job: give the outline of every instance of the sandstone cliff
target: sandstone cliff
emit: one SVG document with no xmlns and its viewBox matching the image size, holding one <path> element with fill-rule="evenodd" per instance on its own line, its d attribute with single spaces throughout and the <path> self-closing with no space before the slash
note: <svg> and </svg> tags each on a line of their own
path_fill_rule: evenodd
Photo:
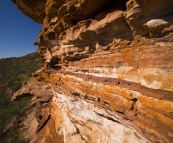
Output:
<svg viewBox="0 0 173 143">
<path fill-rule="evenodd" d="M 34 95 L 27 113 L 26 117 L 21 120 L 22 127 L 21 129 L 27 138 L 31 139 L 30 143 L 36 143 L 40 142 L 45 143 L 102 143 L 171 143 L 173 140 L 173 38 L 173 0 L 94 0 L 39 0 L 35 1 L 31 0 L 13 0 L 19 10 L 35 21 L 43 24 L 38 40 L 35 44 L 39 46 L 37 51 L 39 55 L 44 63 L 43 69 L 33 75 L 33 78 L 13 96 L 13 100 L 17 100 L 26 95 Z"/>
</svg>

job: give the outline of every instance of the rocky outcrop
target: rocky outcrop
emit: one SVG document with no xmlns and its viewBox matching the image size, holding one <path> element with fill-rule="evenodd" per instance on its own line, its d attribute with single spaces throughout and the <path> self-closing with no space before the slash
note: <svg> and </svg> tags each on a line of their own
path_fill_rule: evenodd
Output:
<svg viewBox="0 0 173 143">
<path fill-rule="evenodd" d="M 125 142 L 134 143 L 150 142 L 157 143 L 171 143 L 173 139 L 173 73 L 173 61 L 172 57 L 173 51 L 173 4 L 171 0 L 162 0 L 158 1 L 152 0 L 104 0 L 100 1 L 82 0 L 47 0 L 43 1 L 19 0 L 12 0 L 22 12 L 37 22 L 42 22 L 43 26 L 39 36 L 37 44 L 39 47 L 37 51 L 44 64 L 43 69 L 33 75 L 33 79 L 24 86 L 13 96 L 13 100 L 17 100 L 26 95 L 34 95 L 35 101 L 41 105 L 39 109 L 43 110 L 37 123 L 37 127 L 34 128 L 35 134 L 32 135 L 31 143 L 42 142 L 46 143 L 50 142 L 81 143 L 85 142 L 96 143 L 121 143 Z M 45 100 L 49 107 L 45 109 L 42 106 Z M 38 106 L 33 106 L 34 110 Z"/>
</svg>

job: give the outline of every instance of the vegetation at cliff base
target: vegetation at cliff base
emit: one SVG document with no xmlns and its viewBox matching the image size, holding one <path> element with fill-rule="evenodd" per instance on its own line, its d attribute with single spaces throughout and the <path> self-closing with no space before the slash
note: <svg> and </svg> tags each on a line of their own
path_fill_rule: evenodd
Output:
<svg viewBox="0 0 173 143">
<path fill-rule="evenodd" d="M 15 116 L 20 114 L 20 110 L 23 109 L 29 100 L 29 98 L 25 98 L 19 101 L 15 102 L 10 102 L 10 99 L 13 94 L 19 89 L 20 89 L 22 85 L 26 84 L 27 81 L 31 76 L 34 71 L 36 71 L 41 68 L 42 63 L 38 58 L 36 54 L 37 53 L 32 53 L 25 56 L 16 58 L 16 57 L 7 58 L 3 59 L 0 59 L 0 135 L 2 134 L 3 130 L 7 125 Z M 16 134 L 15 136 L 15 140 L 17 138 Z"/>
</svg>

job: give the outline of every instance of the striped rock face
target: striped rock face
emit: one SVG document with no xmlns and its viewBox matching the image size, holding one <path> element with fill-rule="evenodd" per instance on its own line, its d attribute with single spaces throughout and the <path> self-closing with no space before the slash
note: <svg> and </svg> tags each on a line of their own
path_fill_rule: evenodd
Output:
<svg viewBox="0 0 173 143">
<path fill-rule="evenodd" d="M 33 101 L 39 103 L 37 106 L 33 105 L 32 108 L 41 115 L 31 119 L 37 125 L 31 129 L 36 131 L 30 137 L 32 143 L 54 143 L 58 142 L 63 143 L 162 143 L 172 143 L 173 139 L 173 34 L 173 4 L 172 0 L 152 0 L 148 1 L 144 0 L 94 0 L 96 1 L 88 0 L 48 0 L 42 1 L 42 5 L 39 5 L 39 1 L 34 3 L 30 0 L 13 0 L 21 11 L 36 21 L 43 23 L 43 27 L 38 38 L 38 43 L 39 47 L 37 51 L 44 63 L 43 69 L 33 75 L 33 78 L 25 85 L 13 96 L 13 100 L 17 100 L 26 95 L 34 95 Z M 28 127 L 25 132 L 30 133 Z M 26 125 L 30 123 L 25 121 Z M 28 116 L 32 113 L 31 111 Z"/>
</svg>

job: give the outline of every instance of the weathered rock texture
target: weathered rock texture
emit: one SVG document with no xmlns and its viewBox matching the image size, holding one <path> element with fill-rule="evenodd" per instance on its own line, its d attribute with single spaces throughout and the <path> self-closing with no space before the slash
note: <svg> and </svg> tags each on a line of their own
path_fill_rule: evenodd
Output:
<svg viewBox="0 0 173 143">
<path fill-rule="evenodd" d="M 31 0 L 12 0 L 21 11 L 35 21 L 44 24 L 36 43 L 39 47 L 37 51 L 44 63 L 43 69 L 40 72 L 33 74 L 34 78 L 14 95 L 13 100 L 17 100 L 26 95 L 34 95 L 34 102 L 39 103 L 40 115 L 33 116 L 33 121 L 37 126 L 32 129 L 36 131 L 30 136 L 32 143 L 40 142 L 45 143 L 55 142 L 76 143 L 144 143 L 152 142 L 155 143 L 171 143 L 173 140 L 173 39 L 173 0 L 94 0 L 40 0 L 35 1 Z M 46 107 L 43 106 L 46 101 Z M 38 107 L 34 105 L 33 108 Z"/>
</svg>

